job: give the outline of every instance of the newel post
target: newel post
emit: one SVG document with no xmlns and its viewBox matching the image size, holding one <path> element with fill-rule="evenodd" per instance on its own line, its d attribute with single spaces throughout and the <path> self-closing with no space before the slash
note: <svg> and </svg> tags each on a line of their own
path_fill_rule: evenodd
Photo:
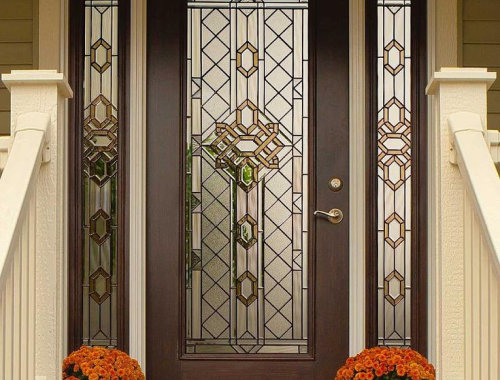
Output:
<svg viewBox="0 0 500 380">
<path fill-rule="evenodd" d="M 433 358 L 438 370 L 439 379 L 454 379 L 461 380 L 466 378 L 466 322 L 465 285 L 466 281 L 464 236 L 465 232 L 464 207 L 464 187 L 458 166 L 453 163 L 454 159 L 448 122 L 448 117 L 454 113 L 467 111 L 479 114 L 486 129 L 487 103 L 487 91 L 495 79 L 495 73 L 488 73 L 486 69 L 443 68 L 440 72 L 436 72 L 432 78 L 427 89 L 427 95 L 433 95 L 435 113 L 434 130 L 430 130 L 429 163 L 429 177 L 430 196 L 429 219 L 431 247 L 430 267 L 433 271 L 430 287 L 431 297 L 431 323 L 430 346 L 434 347 Z"/>
<path fill-rule="evenodd" d="M 66 349 L 66 273 L 66 238 L 65 223 L 67 212 L 67 128 L 64 115 L 64 100 L 73 96 L 72 92 L 63 74 L 50 70 L 16 71 L 2 76 L 2 80 L 11 92 L 11 123 L 12 135 L 16 128 L 18 117 L 27 112 L 49 113 L 51 120 L 49 161 L 42 165 L 39 175 L 36 198 L 36 285 L 37 289 L 36 310 L 36 375 L 43 379 L 56 379 L 61 377 L 60 371 L 62 358 Z"/>
</svg>

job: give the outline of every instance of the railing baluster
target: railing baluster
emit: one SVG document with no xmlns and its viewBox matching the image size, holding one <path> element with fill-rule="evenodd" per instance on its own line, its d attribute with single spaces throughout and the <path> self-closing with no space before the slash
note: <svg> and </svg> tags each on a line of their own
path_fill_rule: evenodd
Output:
<svg viewBox="0 0 500 380">
<path fill-rule="evenodd" d="M 473 255 L 472 270 L 472 308 L 473 314 L 472 337 L 473 341 L 472 345 L 473 349 L 472 353 L 473 355 L 473 362 L 472 360 L 473 369 L 472 373 L 477 374 L 481 372 L 479 367 L 481 351 L 480 350 L 480 297 L 474 297 L 480 287 L 480 264 L 478 256 L 479 248 L 479 230 L 476 216 L 473 213 L 472 218 L 472 251 Z"/>
<path fill-rule="evenodd" d="M 30 205 L 30 210 L 28 215 L 30 228 L 29 231 L 29 245 L 27 254 L 28 260 L 28 296 L 28 312 L 27 335 L 28 342 L 27 353 L 27 370 L 29 379 L 33 379 L 35 375 L 35 358 L 36 312 L 36 257 L 35 253 L 36 243 L 36 196 L 32 198 Z"/>
<path fill-rule="evenodd" d="M 500 337 L 500 301 L 499 290 L 500 282 L 494 264 L 490 262 L 490 303 L 491 333 L 491 335 L 489 340 L 491 357 L 495 358 L 500 358 L 500 339 L 496 339 L 496 337 Z M 499 360 L 492 360 L 490 363 L 490 368 L 491 378 L 496 379 L 500 378 L 500 373 Z"/>
<path fill-rule="evenodd" d="M 21 379 L 28 379 L 27 367 L 26 363 L 27 359 L 26 355 L 29 341 L 28 340 L 28 315 L 29 309 L 28 304 L 29 300 L 28 277 L 29 275 L 28 270 L 29 252 L 30 244 L 29 237 L 30 231 L 34 226 L 30 223 L 29 214 L 31 211 L 31 207 L 29 207 L 28 216 L 24 224 L 23 233 L 23 239 L 21 261 L 22 261 L 21 270 L 22 282 L 21 290 L 22 297 L 21 304 L 21 325 L 20 348 L 21 355 L 20 360 L 20 375 Z"/>
<path fill-rule="evenodd" d="M 21 234 L 18 239 L 17 247 L 17 251 L 13 258 L 13 339 L 13 373 L 12 380 L 19 380 L 20 376 L 20 347 L 21 325 L 20 315 L 21 301 L 21 280 L 22 276 L 21 269 L 21 260 L 23 244 L 22 237 L 24 225 L 21 230 Z"/>
<path fill-rule="evenodd" d="M 13 347 L 13 266 L 9 264 L 10 268 L 8 269 L 9 273 L 6 280 L 5 285 L 6 306 L 5 325 L 6 329 L 5 330 L 5 369 L 4 380 L 8 380 L 12 379 L 13 361 L 13 357 L 12 353 Z"/>
<path fill-rule="evenodd" d="M 4 374 L 5 366 L 5 337 L 6 321 L 5 323 L 6 304 L 5 289 L 0 289 L 0 380 L 5 380 L 5 372 Z"/>
<path fill-rule="evenodd" d="M 480 365 L 481 371 L 481 379 L 492 379 L 489 374 L 489 367 L 490 355 L 489 348 L 490 328 L 491 328 L 489 316 L 489 303 L 490 299 L 489 282 L 489 271 L 490 253 L 486 245 L 483 237 L 481 235 L 480 248 L 481 249 L 477 252 L 481 262 L 481 286 L 480 290 L 481 304 L 481 319 L 480 323 L 481 329 L 481 361 Z M 477 226 L 480 226 L 479 222 Z"/>
</svg>

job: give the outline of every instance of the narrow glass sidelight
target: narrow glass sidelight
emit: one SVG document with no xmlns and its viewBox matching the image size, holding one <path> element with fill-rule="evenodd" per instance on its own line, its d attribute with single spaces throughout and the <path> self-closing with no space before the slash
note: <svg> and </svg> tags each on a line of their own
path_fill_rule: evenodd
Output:
<svg viewBox="0 0 500 380">
<path fill-rule="evenodd" d="M 115 0 L 86 0 L 85 5 L 84 66 L 83 85 L 83 124 L 81 129 L 82 139 L 82 197 L 83 207 L 82 236 L 83 294 L 82 339 L 81 344 L 90 346 L 97 345 L 115 347 L 118 341 L 117 290 L 118 282 L 117 278 L 118 202 L 121 201 L 118 196 L 118 157 L 119 153 L 118 138 L 120 131 L 118 108 L 119 93 L 118 88 L 118 20 L 119 2 Z"/>
<path fill-rule="evenodd" d="M 411 116 L 412 94 L 411 71 L 411 0 L 377 0 L 378 35 L 377 56 L 378 82 L 378 186 L 378 285 L 378 345 L 410 347 L 412 342 L 411 331 L 411 298 L 412 286 L 411 282 L 412 228 L 411 224 L 412 184 L 412 133 Z"/>
<path fill-rule="evenodd" d="M 186 322 L 185 350 L 187 354 L 245 354 L 308 353 L 308 213 L 308 78 L 308 1 L 188 1 L 187 83 L 186 248 L 185 318 Z"/>
</svg>

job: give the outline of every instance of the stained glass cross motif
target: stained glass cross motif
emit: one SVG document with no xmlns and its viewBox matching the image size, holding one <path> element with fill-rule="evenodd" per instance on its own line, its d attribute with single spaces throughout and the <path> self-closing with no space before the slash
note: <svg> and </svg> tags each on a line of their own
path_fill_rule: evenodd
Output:
<svg viewBox="0 0 500 380">
<path fill-rule="evenodd" d="M 185 345 L 187 354 L 239 354 L 308 353 L 308 226 L 307 222 L 308 180 L 308 3 L 303 1 L 194 1 L 188 2 L 187 107 L 186 238 L 186 330 Z"/>
<path fill-rule="evenodd" d="M 279 137 L 279 124 L 270 122 L 265 116 L 260 114 L 256 106 L 251 101 L 247 100 L 237 108 L 235 115 L 230 115 L 231 124 L 221 123 L 216 123 L 216 131 L 203 143 L 208 145 L 207 152 L 214 155 L 216 167 L 220 169 L 229 169 L 228 172 L 240 187 L 248 192 L 255 187 L 260 179 L 264 177 L 264 168 L 271 169 L 279 169 L 279 159 L 278 154 L 284 146 Z"/>
</svg>

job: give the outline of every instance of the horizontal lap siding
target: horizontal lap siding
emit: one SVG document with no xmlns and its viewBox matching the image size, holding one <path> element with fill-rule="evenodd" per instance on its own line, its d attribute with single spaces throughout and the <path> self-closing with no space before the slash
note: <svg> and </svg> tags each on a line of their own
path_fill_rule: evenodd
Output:
<svg viewBox="0 0 500 380">
<path fill-rule="evenodd" d="M 462 0 L 462 27 L 461 31 L 462 47 L 462 62 L 464 67 L 486 67 L 491 71 L 495 71 L 500 78 L 500 0 Z M 497 80 L 490 90 L 488 96 L 488 124 L 489 128 L 500 129 L 500 80 Z"/>
<path fill-rule="evenodd" d="M 0 0 L 0 74 L 4 73 L 8 73 L 12 70 L 19 70 L 36 68 L 37 64 L 36 50 L 37 46 L 36 42 L 37 38 L 35 14 L 37 14 L 36 9 L 37 4 L 36 0 Z M 0 135 L 8 134 L 10 130 L 10 93 L 0 81 Z"/>
</svg>

